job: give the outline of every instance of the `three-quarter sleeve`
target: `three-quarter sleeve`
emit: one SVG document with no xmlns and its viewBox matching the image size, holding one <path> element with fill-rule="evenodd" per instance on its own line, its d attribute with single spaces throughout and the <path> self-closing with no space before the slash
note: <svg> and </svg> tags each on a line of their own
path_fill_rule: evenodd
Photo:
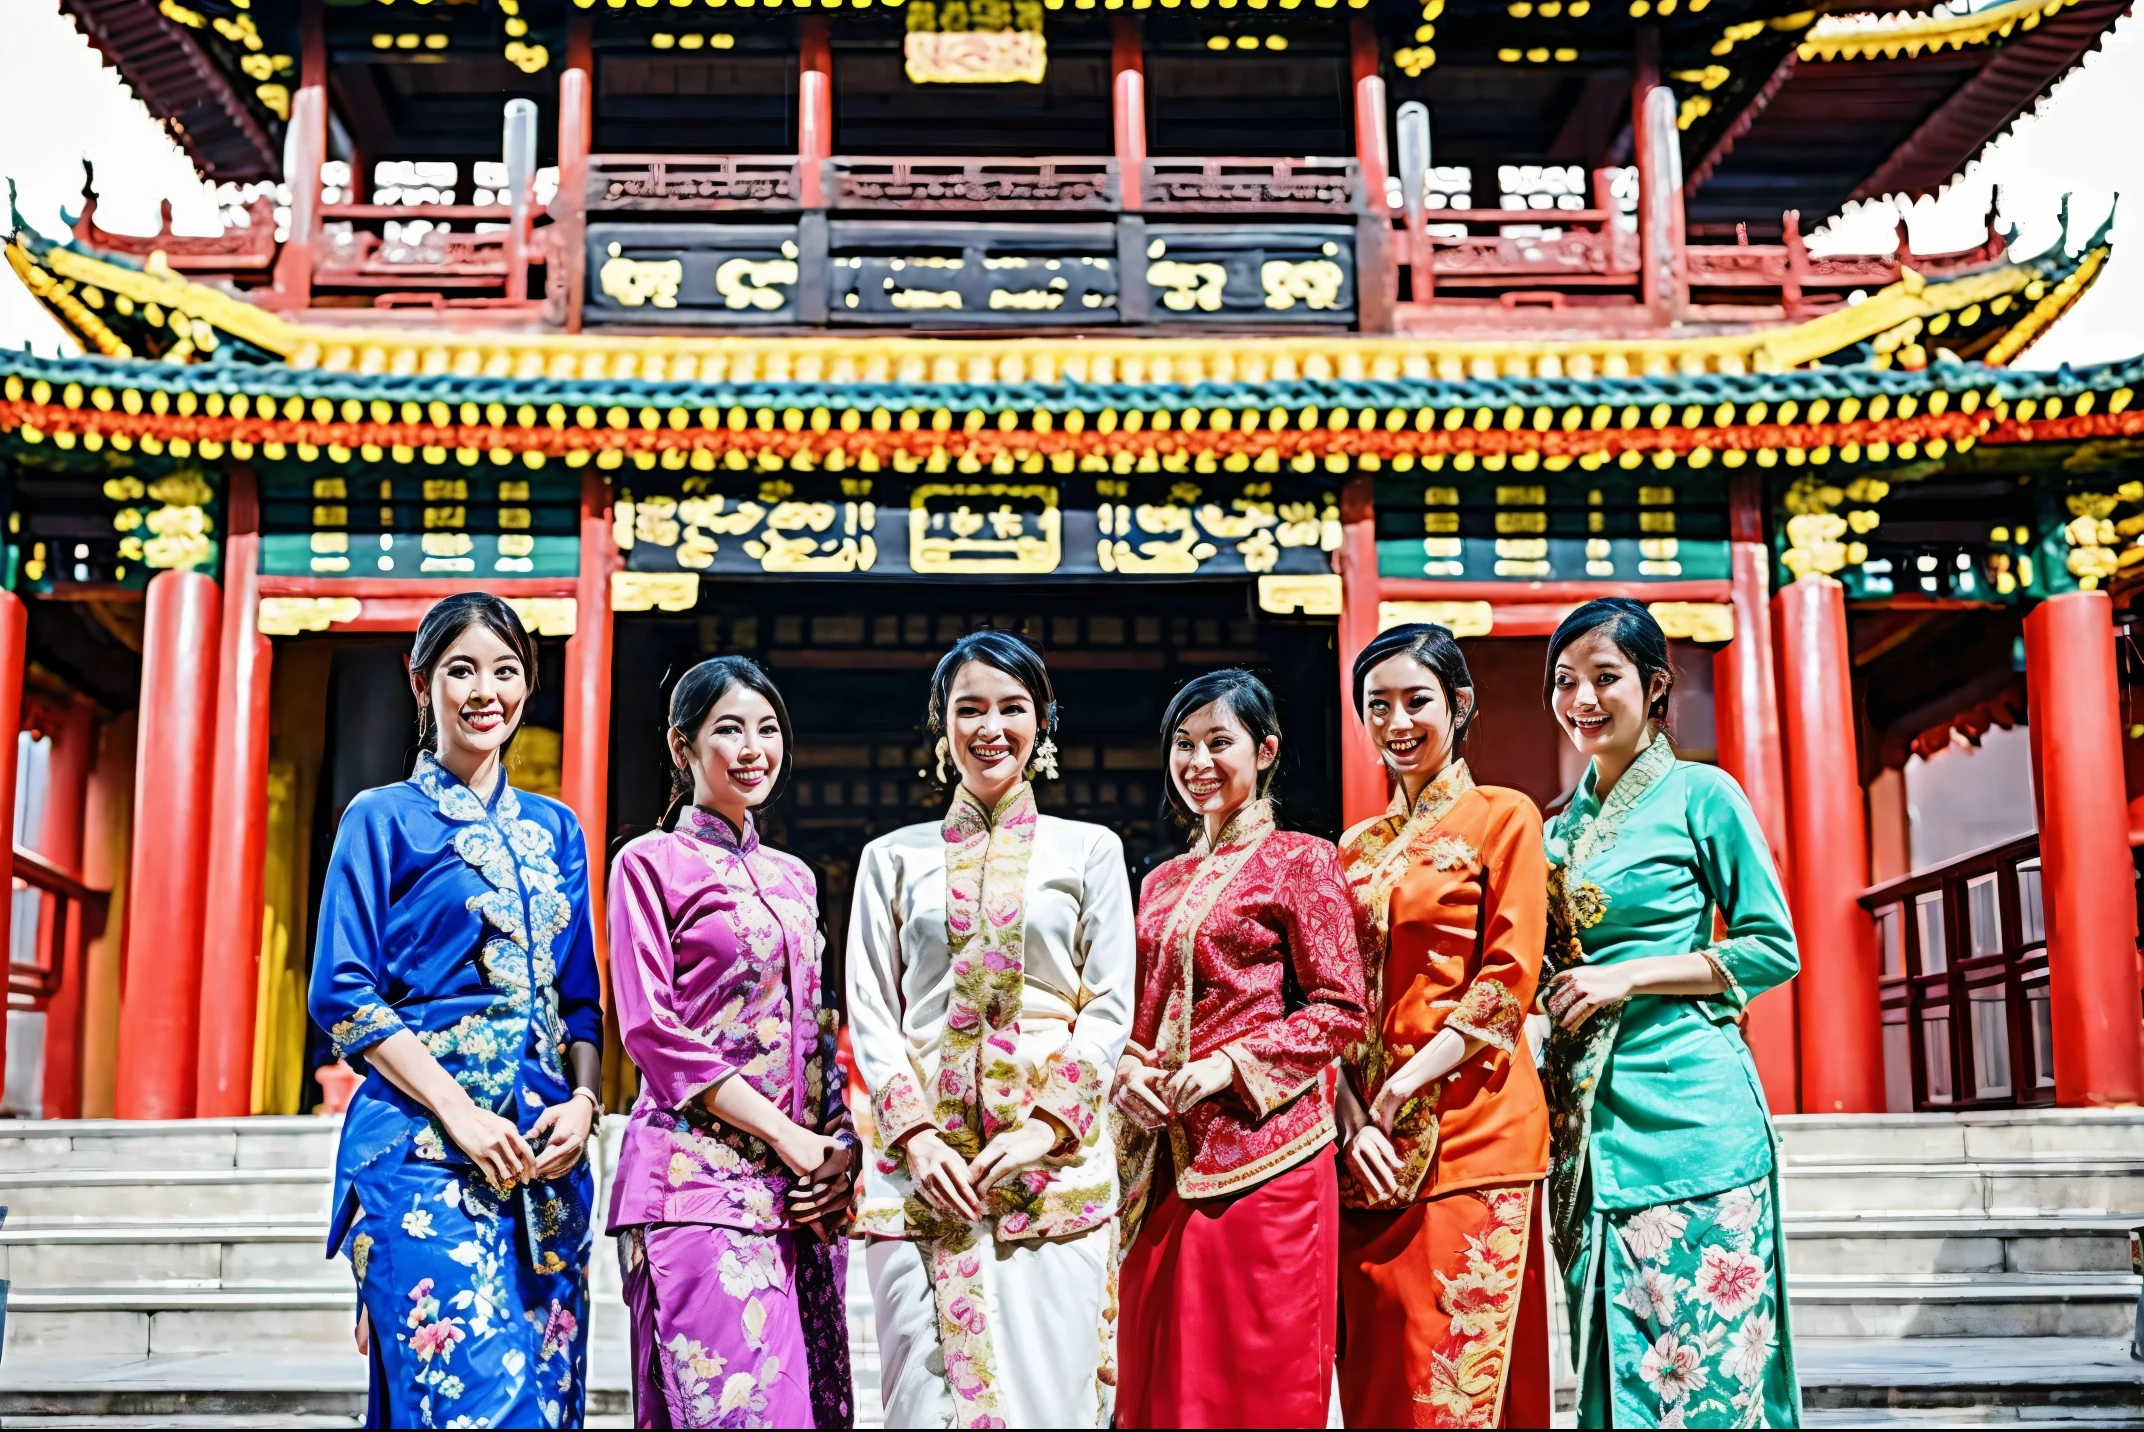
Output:
<svg viewBox="0 0 2144 1432">
<path fill-rule="evenodd" d="M 1114 833 L 1097 827 L 1086 852 L 1080 913 L 1074 933 L 1074 960 L 1081 976 L 1071 1040 L 1061 1054 L 1052 1059 L 1035 1106 L 1054 1118 L 1082 1143 L 1095 1128 L 1106 1089 L 1130 1035 L 1137 968 L 1137 942 L 1132 901 L 1120 840 Z"/>
<path fill-rule="evenodd" d="M 1236 1068 L 1238 1085 L 1258 1116 L 1264 1118 L 1305 1092 L 1346 1048 L 1362 1039 L 1366 1025 L 1365 977 L 1354 905 L 1336 849 L 1322 840 L 1305 844 L 1277 881 L 1276 902 L 1291 968 L 1305 1003 L 1293 1012 L 1221 1047 Z"/>
<path fill-rule="evenodd" d="M 1482 851 L 1481 965 L 1443 1025 L 1508 1053 L 1515 1049 L 1540 978 L 1545 945 L 1547 868 L 1539 814 L 1530 802 L 1521 799 L 1502 804 L 1485 834 Z"/>
<path fill-rule="evenodd" d="M 890 1149 L 920 1128 L 936 1124 L 921 1076 L 902 1031 L 901 958 L 895 902 L 900 896 L 895 858 L 887 845 L 867 845 L 856 877 L 848 939 L 846 982 L 852 1051 L 858 1074 L 870 1096 L 879 1148 Z"/>
<path fill-rule="evenodd" d="M 620 853 L 613 867 L 608 903 L 613 997 L 623 1049 L 641 1073 L 645 1088 L 662 1108 L 679 1110 L 739 1071 L 739 1067 L 681 1016 L 677 1006 L 674 950 L 660 874 L 650 854 L 636 843 Z"/>
<path fill-rule="evenodd" d="M 588 1043 L 600 1049 L 603 1037 L 601 979 L 596 957 L 592 923 L 587 843 L 581 825 L 569 808 L 557 806 L 560 822 L 558 863 L 560 871 L 559 892 L 567 901 L 570 917 L 557 960 L 556 989 L 568 1043 Z"/>
<path fill-rule="evenodd" d="M 308 1008 L 314 1023 L 329 1034 L 337 1058 L 350 1059 L 407 1026 L 389 1001 L 384 933 L 386 912 L 391 902 L 392 864 L 389 822 L 377 808 L 382 800 L 368 792 L 351 803 L 341 823 L 324 880 Z"/>
<path fill-rule="evenodd" d="M 1786 900 L 1761 829 L 1744 793 L 1732 777 L 1712 767 L 1691 767 L 1686 811 L 1701 882 L 1722 916 L 1724 937 L 1700 951 L 1726 982 L 1727 989 L 1716 998 L 1738 1016 L 1755 996 L 1792 978 L 1799 970 L 1798 954 Z"/>
</svg>

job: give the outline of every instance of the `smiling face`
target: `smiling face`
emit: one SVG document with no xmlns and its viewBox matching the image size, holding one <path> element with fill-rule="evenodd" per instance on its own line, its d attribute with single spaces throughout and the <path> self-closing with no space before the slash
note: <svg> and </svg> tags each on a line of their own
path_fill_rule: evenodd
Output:
<svg viewBox="0 0 2144 1432">
<path fill-rule="evenodd" d="M 779 719 L 770 701 L 760 692 L 737 681 L 715 703 L 691 740 L 674 727 L 668 736 L 674 762 L 692 775 L 694 803 L 723 815 L 741 831 L 746 811 L 765 801 L 773 791 L 786 751 Z"/>
<path fill-rule="evenodd" d="M 970 661 L 956 673 L 950 685 L 945 718 L 947 747 L 962 784 L 985 805 L 992 806 L 1022 778 L 1037 737 L 1039 718 L 1034 697 L 1012 676 L 981 661 Z"/>
<path fill-rule="evenodd" d="M 529 691 L 529 674 L 521 657 L 498 635 L 481 623 L 471 623 L 455 639 L 433 669 L 428 689 L 413 676 L 420 702 L 426 705 L 437 734 L 437 753 L 451 769 L 478 764 L 504 747 L 519 724 Z"/>
<path fill-rule="evenodd" d="M 1437 775 L 1451 762 L 1457 715 L 1436 672 L 1411 653 L 1401 653 L 1378 664 L 1365 674 L 1363 715 L 1366 726 L 1384 761 L 1411 794 Z M 1459 688 L 1457 699 L 1470 708 L 1473 697 L 1473 688 Z"/>
<path fill-rule="evenodd" d="M 1552 681 L 1552 710 L 1580 755 L 1612 764 L 1625 763 L 1650 740 L 1649 709 L 1668 690 L 1668 675 L 1656 671 L 1649 683 L 1604 627 L 1577 638 L 1557 656 Z"/>
<path fill-rule="evenodd" d="M 1258 742 L 1225 702 L 1215 701 L 1190 713 L 1177 727 L 1170 744 L 1170 777 L 1180 798 L 1193 813 L 1203 817 L 1225 817 L 1256 797 L 1262 773 L 1269 769 L 1277 757 L 1278 738 L 1270 735 Z"/>
</svg>

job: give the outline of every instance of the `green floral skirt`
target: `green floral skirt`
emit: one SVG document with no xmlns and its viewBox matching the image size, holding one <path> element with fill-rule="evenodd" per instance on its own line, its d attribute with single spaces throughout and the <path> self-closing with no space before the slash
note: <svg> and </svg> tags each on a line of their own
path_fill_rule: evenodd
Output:
<svg viewBox="0 0 2144 1432">
<path fill-rule="evenodd" d="M 1785 1272 L 1774 1182 L 1768 1178 L 1720 1194 L 1632 1211 L 1595 1213 L 1588 1231 L 1586 1253 L 1565 1275 L 1584 1344 L 1578 1424 L 1584 1427 L 1797 1428 L 1801 1410 L 1786 1314 Z"/>
</svg>

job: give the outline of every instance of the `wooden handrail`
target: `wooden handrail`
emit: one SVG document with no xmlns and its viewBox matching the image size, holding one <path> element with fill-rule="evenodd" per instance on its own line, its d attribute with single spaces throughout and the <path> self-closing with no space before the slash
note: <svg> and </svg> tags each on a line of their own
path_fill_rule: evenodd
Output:
<svg viewBox="0 0 2144 1432">
<path fill-rule="evenodd" d="M 89 887 L 36 852 L 17 844 L 14 848 L 14 876 L 29 886 L 47 891 L 60 897 L 102 907 L 108 901 L 109 891 Z"/>
<path fill-rule="evenodd" d="M 1871 911 L 1938 889 L 1963 877 L 1991 872 L 2011 862 L 2037 854 L 2040 836 L 2036 833 L 1972 850 L 1939 865 L 1897 877 L 1868 888 L 1857 898 L 1861 908 Z"/>
</svg>

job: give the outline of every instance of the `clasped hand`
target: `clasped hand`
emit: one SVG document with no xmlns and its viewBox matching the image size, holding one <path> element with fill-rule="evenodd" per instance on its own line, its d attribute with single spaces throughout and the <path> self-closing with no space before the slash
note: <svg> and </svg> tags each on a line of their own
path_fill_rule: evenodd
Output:
<svg viewBox="0 0 2144 1432">
<path fill-rule="evenodd" d="M 949 1146 L 935 1128 L 923 1128 L 908 1138 L 904 1145 L 914 1188 L 928 1207 L 945 1216 L 971 1222 L 984 1216 L 984 1198 L 995 1188 L 1017 1174 L 1040 1164 L 1064 1136 L 1064 1130 L 1051 1117 L 1039 1113 L 991 1138 L 971 1164 Z"/>
<path fill-rule="evenodd" d="M 499 1188 L 554 1178 L 572 1170 L 583 1158 L 593 1124 L 594 1108 L 585 1098 L 570 1098 L 563 1103 L 547 1106 L 525 1136 L 511 1121 L 468 1100 L 440 1115 L 445 1135 Z M 534 1145 L 540 1140 L 543 1145 L 540 1155 Z"/>
<path fill-rule="evenodd" d="M 852 1144 L 797 1126 L 791 1135 L 775 1146 L 775 1151 L 796 1178 L 786 1198 L 792 1222 L 811 1231 L 823 1244 L 835 1237 L 848 1209 L 854 1187 L 856 1150 Z"/>
<path fill-rule="evenodd" d="M 1137 1110 L 1151 1117 L 1157 1125 L 1230 1088 L 1236 1071 L 1233 1061 L 1225 1052 L 1217 1052 L 1172 1071 L 1157 1068 L 1129 1052 L 1120 1058 L 1115 1077 L 1116 1092 L 1131 1102 Z"/>
</svg>

